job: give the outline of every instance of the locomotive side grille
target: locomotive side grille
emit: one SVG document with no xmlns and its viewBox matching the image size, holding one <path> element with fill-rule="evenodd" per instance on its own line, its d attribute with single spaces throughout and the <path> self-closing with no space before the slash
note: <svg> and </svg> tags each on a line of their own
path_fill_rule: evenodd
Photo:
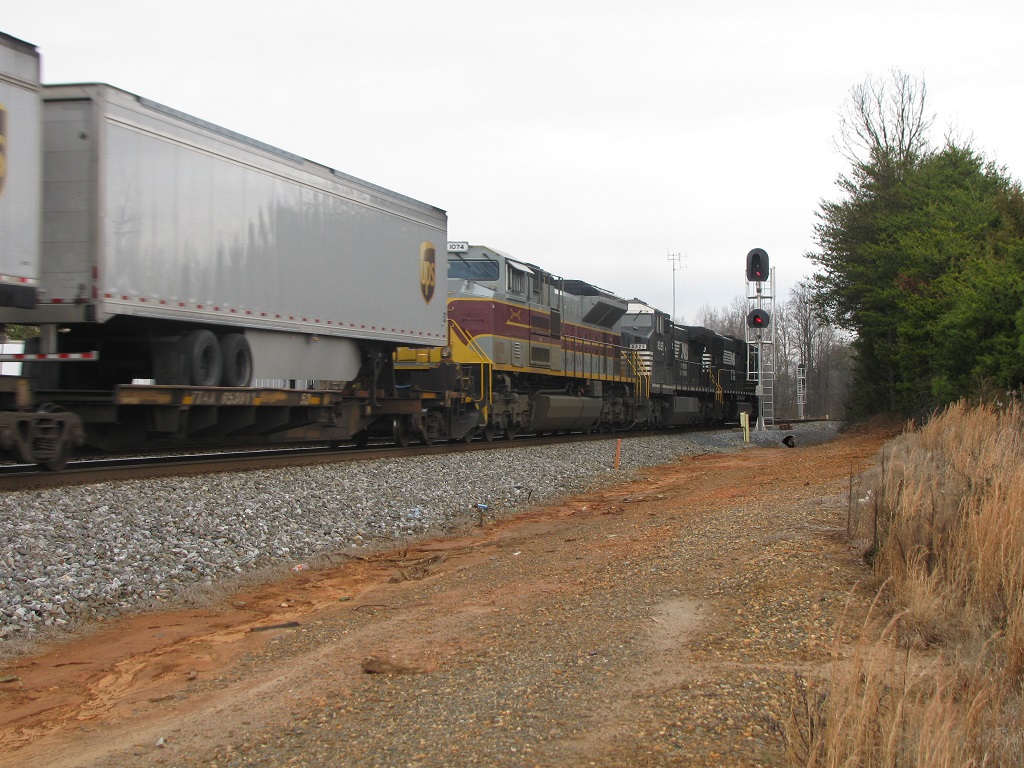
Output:
<svg viewBox="0 0 1024 768">
<path fill-rule="evenodd" d="M 531 345 L 531 364 L 543 366 L 550 366 L 550 350 L 544 347 L 540 347 L 536 345 Z"/>
</svg>

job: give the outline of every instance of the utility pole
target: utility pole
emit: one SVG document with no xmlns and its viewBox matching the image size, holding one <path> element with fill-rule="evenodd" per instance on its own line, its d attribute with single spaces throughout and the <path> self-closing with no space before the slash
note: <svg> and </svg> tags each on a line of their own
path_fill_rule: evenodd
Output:
<svg viewBox="0 0 1024 768">
<path fill-rule="evenodd" d="M 668 260 L 672 265 L 672 321 L 676 323 L 676 287 L 675 274 L 682 260 L 685 256 L 679 253 L 674 254 L 670 253 L 668 255 Z"/>
</svg>

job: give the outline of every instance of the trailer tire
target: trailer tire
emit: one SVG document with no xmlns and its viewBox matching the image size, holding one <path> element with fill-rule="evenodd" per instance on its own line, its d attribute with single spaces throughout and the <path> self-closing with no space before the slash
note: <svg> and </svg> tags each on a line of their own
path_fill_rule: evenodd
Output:
<svg viewBox="0 0 1024 768">
<path fill-rule="evenodd" d="M 186 381 L 192 386 L 216 386 L 220 384 L 223 364 L 220 345 L 214 333 L 208 330 L 201 329 L 192 331 L 185 336 L 183 343 L 184 348 L 185 374 Z"/>
<path fill-rule="evenodd" d="M 228 387 L 247 387 L 252 383 L 253 371 L 253 359 L 250 346 L 245 336 L 241 333 L 230 333 L 222 336 L 219 341 L 222 361 L 222 385 Z"/>
</svg>

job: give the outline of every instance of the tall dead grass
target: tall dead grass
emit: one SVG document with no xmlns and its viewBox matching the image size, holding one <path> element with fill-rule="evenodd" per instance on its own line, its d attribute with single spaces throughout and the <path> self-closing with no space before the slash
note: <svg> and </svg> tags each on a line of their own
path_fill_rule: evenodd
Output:
<svg viewBox="0 0 1024 768">
<path fill-rule="evenodd" d="M 857 767 L 1024 766 L 1024 416 L 1019 402 L 1003 406 L 955 404 L 920 428 L 911 429 L 882 451 L 877 468 L 851 485 L 850 534 L 862 539 L 873 568 L 878 597 L 854 649 L 835 646 L 831 677 L 828 681 L 802 680 L 787 733 L 794 764 L 826 768 Z"/>
</svg>

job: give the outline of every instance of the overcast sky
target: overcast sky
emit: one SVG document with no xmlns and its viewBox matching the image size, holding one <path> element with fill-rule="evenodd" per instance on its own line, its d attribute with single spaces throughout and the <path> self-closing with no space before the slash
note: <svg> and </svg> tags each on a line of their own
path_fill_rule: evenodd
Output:
<svg viewBox="0 0 1024 768">
<path fill-rule="evenodd" d="M 106 82 L 447 210 L 450 239 L 489 245 L 566 277 L 590 281 L 629 299 L 635 296 L 671 312 L 673 299 L 673 253 L 682 257 L 675 275 L 676 316 L 695 323 L 701 306 L 724 307 L 743 292 L 744 255 L 753 247 L 766 248 L 777 273 L 779 299 L 814 269 L 804 254 L 811 249 L 818 201 L 838 197 L 834 181 L 847 167 L 831 146 L 850 87 L 896 68 L 925 81 L 938 142 L 950 125 L 1017 179 L 1024 173 L 1024 43 L 1024 2 L 985 0 L 971 2 L 864 0 L 855 3 L 637 0 L 290 0 L 147 2 L 143 0 L 0 0 L 0 30 L 40 47 L 44 82 Z"/>
</svg>

